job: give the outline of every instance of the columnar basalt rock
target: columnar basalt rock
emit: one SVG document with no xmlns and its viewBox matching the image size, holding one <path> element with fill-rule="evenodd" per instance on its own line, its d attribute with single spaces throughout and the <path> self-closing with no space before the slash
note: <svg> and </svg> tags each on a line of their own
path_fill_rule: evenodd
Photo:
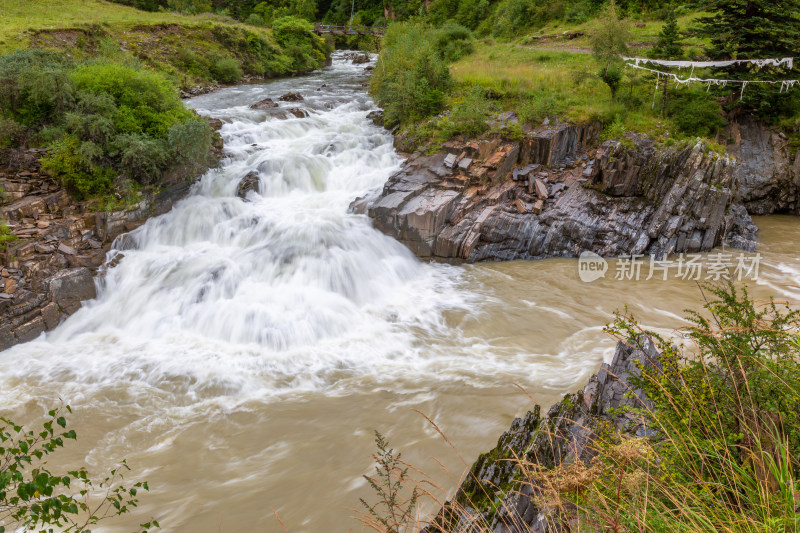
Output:
<svg viewBox="0 0 800 533">
<path fill-rule="evenodd" d="M 629 147 L 611 140 L 592 151 L 588 147 L 599 131 L 595 125 L 561 126 L 527 135 L 520 143 L 497 140 L 445 143 L 446 154 L 432 156 L 412 155 L 384 187 L 382 193 L 370 202 L 366 210 L 380 230 L 400 240 L 421 257 L 453 262 L 574 257 L 587 250 L 606 256 L 677 253 L 706 251 L 722 243 L 753 251 L 756 227 L 736 202 L 735 164 L 729 157 L 710 151 L 702 144 L 662 149 L 645 140 L 637 140 Z M 461 169 L 459 161 L 470 158 L 468 169 Z M 454 165 L 446 165 L 444 159 L 455 154 Z"/>
<path fill-rule="evenodd" d="M 479 531 L 477 524 L 489 525 L 488 530 L 497 533 L 541 533 L 566 531 L 558 510 L 538 507 L 536 496 L 543 492 L 535 480 L 525 478 L 519 466 L 519 460 L 549 468 L 580 462 L 588 465 L 597 454 L 594 442 L 601 429 L 610 426 L 627 435 L 639 437 L 654 435 L 652 430 L 628 409 L 653 408 L 645 393 L 631 384 L 631 376 L 641 376 L 641 367 L 657 371 L 660 366 L 660 354 L 650 339 L 642 338 L 634 346 L 619 342 L 612 363 L 603 365 L 582 391 L 567 395 L 543 416 L 538 405 L 521 418 L 515 419 L 509 430 L 500 437 L 496 447 L 478 458 L 451 501 L 446 503 L 425 532 L 473 533 Z"/>
</svg>

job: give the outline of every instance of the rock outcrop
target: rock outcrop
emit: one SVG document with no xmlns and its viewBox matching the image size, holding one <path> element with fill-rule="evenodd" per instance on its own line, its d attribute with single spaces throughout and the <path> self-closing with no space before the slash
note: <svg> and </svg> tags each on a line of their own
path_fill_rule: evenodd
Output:
<svg viewBox="0 0 800 533">
<path fill-rule="evenodd" d="M 188 193 L 192 180 L 172 180 L 157 192 L 147 193 L 142 201 L 121 211 L 94 211 L 85 203 L 75 201 L 60 184 L 41 172 L 38 162 L 45 150 L 10 151 L 0 154 L 0 186 L 4 191 L 4 199 L 0 199 L 0 220 L 5 220 L 16 239 L 0 247 L 0 350 L 33 339 L 43 332 L 53 329 L 65 318 L 79 309 L 82 301 L 96 297 L 94 274 L 105 262 L 106 254 L 116 236 L 135 229 L 150 217 L 167 212 L 174 203 Z"/>
<path fill-rule="evenodd" d="M 708 151 L 703 144 L 659 149 L 647 140 L 603 143 L 597 151 L 588 148 L 599 132 L 599 125 L 561 125 L 526 135 L 522 141 L 499 140 L 445 143 L 446 153 L 429 156 L 412 154 L 399 172 L 390 177 L 378 197 L 353 204 L 367 212 L 377 228 L 401 241 L 420 257 L 452 262 L 573 257 L 589 250 L 607 257 L 635 254 L 662 254 L 705 251 L 723 243 L 748 250 L 754 249 L 755 227 L 747 214 L 736 204 L 735 166 L 729 157 Z"/>
<path fill-rule="evenodd" d="M 500 437 L 496 447 L 478 458 L 452 500 L 445 504 L 425 533 L 473 533 L 477 531 L 491 531 L 495 533 L 540 533 L 571 530 L 563 528 L 558 512 L 538 507 L 535 502 L 542 489 L 535 480 L 526 479 L 518 465 L 520 460 L 550 468 L 578 462 L 589 463 L 597 454 L 593 441 L 610 426 L 625 434 L 640 437 L 654 435 L 643 421 L 624 408 L 653 408 L 643 391 L 630 385 L 630 376 L 640 376 L 640 367 L 658 369 L 660 353 L 649 339 L 643 338 L 636 347 L 619 342 L 611 364 L 604 364 L 582 391 L 568 395 L 542 416 L 539 406 L 521 418 L 515 419 L 509 430 Z"/>
<path fill-rule="evenodd" d="M 771 130 L 755 119 L 746 117 L 731 125 L 730 132 L 734 142 L 728 148 L 729 152 L 737 158 L 737 168 L 736 173 L 741 201 L 751 215 L 762 215 L 780 213 L 800 215 L 800 152 L 792 148 L 785 134 Z"/>
</svg>

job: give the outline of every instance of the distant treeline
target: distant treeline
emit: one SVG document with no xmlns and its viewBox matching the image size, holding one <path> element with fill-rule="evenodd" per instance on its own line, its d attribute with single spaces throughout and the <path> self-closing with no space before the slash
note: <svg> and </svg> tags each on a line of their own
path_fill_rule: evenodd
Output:
<svg viewBox="0 0 800 533">
<path fill-rule="evenodd" d="M 212 12 L 230 16 L 244 22 L 256 24 L 269 24 L 272 19 L 288 15 L 300 16 L 310 21 L 319 21 L 331 23 L 347 23 L 353 14 L 353 24 L 382 25 L 391 20 L 402 21 L 414 16 L 428 16 L 432 22 L 440 24 L 450 19 L 480 33 L 505 36 L 525 27 L 542 25 L 553 20 L 564 20 L 575 24 L 594 18 L 605 0 L 354 0 L 204 0 L 114 0 L 119 3 L 150 11 L 166 10 L 192 14 L 206 12 Z M 624 11 L 632 14 L 649 13 L 659 16 L 673 8 L 696 3 L 683 0 L 667 3 L 660 0 L 619 0 L 618 4 Z"/>
</svg>

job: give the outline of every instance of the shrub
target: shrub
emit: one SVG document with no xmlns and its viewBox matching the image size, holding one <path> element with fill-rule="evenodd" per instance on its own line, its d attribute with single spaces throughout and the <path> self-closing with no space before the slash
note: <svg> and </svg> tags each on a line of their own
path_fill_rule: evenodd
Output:
<svg viewBox="0 0 800 533">
<path fill-rule="evenodd" d="M 714 135 L 718 129 L 724 126 L 725 122 L 720 106 L 713 97 L 698 89 L 688 89 L 673 92 L 667 105 L 667 113 L 679 131 L 687 135 L 705 137 Z"/>
<path fill-rule="evenodd" d="M 543 122 L 545 118 L 552 117 L 562 111 L 563 106 L 558 100 L 557 95 L 550 91 L 546 90 L 532 92 L 521 104 L 518 113 L 519 118 L 525 123 L 536 124 Z"/>
<path fill-rule="evenodd" d="M 298 70 L 303 71 L 312 70 L 324 66 L 326 45 L 324 40 L 313 33 L 313 25 L 305 19 L 293 16 L 286 16 L 273 21 L 272 26 L 275 39 L 282 48 L 285 54 L 290 57 Z"/>
<path fill-rule="evenodd" d="M 245 21 L 245 23 L 251 25 L 259 27 L 263 27 L 266 23 L 263 17 L 256 13 L 252 13 Z"/>
<path fill-rule="evenodd" d="M 121 133 L 144 133 L 157 137 L 164 137 L 173 123 L 189 120 L 194 114 L 183 106 L 173 85 L 164 77 L 155 73 L 115 64 L 94 63 L 78 67 L 70 76 L 78 90 L 91 92 L 97 95 L 106 95 L 112 98 L 117 108 L 112 117 L 116 130 Z"/>
<path fill-rule="evenodd" d="M 436 48 L 430 26 L 420 23 L 402 23 L 390 26 L 384 38 L 384 44 L 371 80 L 370 91 L 380 106 L 384 108 L 385 123 L 389 126 L 416 121 L 440 112 L 444 106 L 444 92 L 450 87 L 451 81 L 449 71 Z"/>
<path fill-rule="evenodd" d="M 76 431 L 67 428 L 64 410 L 72 413 L 68 407 L 49 411 L 47 419 L 37 431 L 30 431 L 8 419 L 0 418 L 0 449 L 4 453 L 0 462 L 0 519 L 5 525 L 0 526 L 0 533 L 8 526 L 10 531 L 45 531 L 88 532 L 89 528 L 108 517 L 118 516 L 131 512 L 139 503 L 138 492 L 149 490 L 147 482 L 126 483 L 123 476 L 129 468 L 125 460 L 102 480 L 91 478 L 85 468 L 53 474 L 49 469 L 49 458 L 69 441 L 77 438 Z M 161 527 L 155 520 L 140 525 L 143 533 L 149 529 Z"/>
<path fill-rule="evenodd" d="M 452 62 L 456 61 L 462 57 L 471 54 L 474 50 L 474 39 L 472 33 L 468 28 L 452 22 L 448 22 L 436 31 L 434 35 L 434 45 L 441 59 L 447 62 Z"/>
<path fill-rule="evenodd" d="M 473 87 L 465 97 L 453 106 L 447 117 L 442 121 L 441 130 L 443 136 L 449 139 L 457 135 L 464 135 L 468 137 L 474 137 L 489 129 L 488 121 L 493 109 L 492 103 L 486 97 L 485 91 L 479 87 Z"/>
<path fill-rule="evenodd" d="M 73 84 L 68 75 L 69 64 L 64 57 L 52 52 L 34 49 L 27 49 L 0 56 L 0 114 L 25 126 L 32 126 L 40 123 L 53 114 L 63 112 L 72 102 Z"/>
<path fill-rule="evenodd" d="M 61 181 L 64 186 L 68 188 L 80 199 L 98 195 L 106 193 L 111 187 L 114 173 L 108 168 L 95 166 L 86 156 L 89 149 L 81 150 L 82 144 L 76 136 L 70 135 L 64 137 L 50 145 L 50 154 L 46 157 L 41 159 L 42 168 Z"/>
<path fill-rule="evenodd" d="M 165 142 L 160 139 L 154 139 L 143 134 L 123 133 L 114 140 L 114 147 L 118 153 L 120 167 L 125 175 L 138 182 L 144 184 L 154 183 L 160 178 L 162 169 L 167 166 L 169 155 Z"/>
<path fill-rule="evenodd" d="M 212 68 L 212 74 L 216 80 L 223 83 L 232 84 L 237 83 L 242 77 L 242 71 L 238 61 L 233 58 L 224 58 L 215 62 Z"/>
</svg>

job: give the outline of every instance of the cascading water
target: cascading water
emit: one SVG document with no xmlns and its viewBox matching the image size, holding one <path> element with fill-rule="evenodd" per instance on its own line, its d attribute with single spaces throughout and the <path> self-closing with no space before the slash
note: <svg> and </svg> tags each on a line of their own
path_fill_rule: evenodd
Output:
<svg viewBox="0 0 800 533">
<path fill-rule="evenodd" d="M 369 472 L 373 428 L 382 431 L 410 462 L 425 467 L 437 481 L 452 488 L 465 465 L 413 407 L 435 420 L 468 461 L 492 446 L 514 415 L 525 411 L 530 401 L 511 384 L 520 383 L 544 404 L 581 385 L 615 345 L 601 330 L 613 310 L 627 304 L 650 325 L 670 328 L 681 324 L 681 310 L 700 303 L 693 281 L 579 283 L 575 261 L 561 260 L 459 267 L 421 263 L 401 245 L 373 229 L 367 217 L 348 213 L 350 202 L 380 185 L 401 164 L 390 135 L 365 118 L 373 104 L 363 91 L 364 69 L 337 55 L 332 67 L 302 78 L 228 88 L 189 102 L 200 113 L 222 119 L 226 156 L 219 169 L 207 173 L 189 196 L 167 214 L 151 220 L 119 243 L 120 264 L 106 273 L 98 297 L 45 337 L 0 353 L 0 410 L 20 420 L 31 420 L 62 400 L 72 405 L 79 439 L 61 458 L 65 467 L 87 464 L 91 470 L 104 471 L 126 456 L 137 478 L 149 480 L 153 492 L 144 496 L 140 513 L 102 531 L 129 531 L 144 518 L 157 517 L 166 531 L 280 531 L 273 508 L 292 532 L 330 532 L 359 527 L 349 519 L 361 496 L 370 497 L 360 474 Z M 783 243 L 796 239 L 796 220 L 777 219 L 777 229 L 767 233 L 763 272 L 768 291 L 795 298 L 800 262 Z M 267 97 L 274 99 L 289 91 L 301 92 L 305 101 L 281 106 L 305 108 L 311 116 L 280 120 L 248 106 Z M 257 171 L 261 191 L 242 200 L 234 195 L 241 178 Z M 436 456 L 450 471 L 444 473 L 430 455 Z"/>
</svg>

